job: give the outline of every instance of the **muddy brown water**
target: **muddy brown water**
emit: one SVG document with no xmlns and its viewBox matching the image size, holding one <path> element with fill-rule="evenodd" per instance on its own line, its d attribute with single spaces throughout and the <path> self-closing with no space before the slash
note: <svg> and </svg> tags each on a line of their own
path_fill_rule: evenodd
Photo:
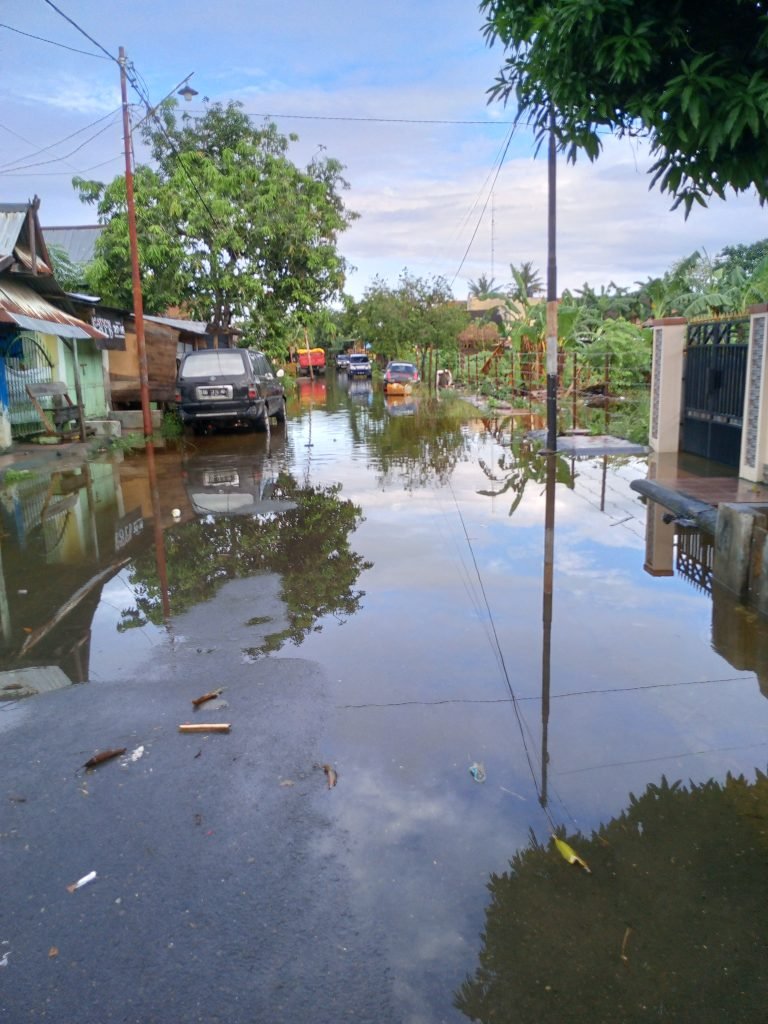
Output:
<svg viewBox="0 0 768 1024">
<path fill-rule="evenodd" d="M 763 625 L 721 593 L 711 594 L 706 541 L 666 531 L 628 486 L 647 472 L 644 457 L 542 458 L 524 438 L 527 421 L 483 416 L 462 403 L 417 395 L 386 399 L 370 382 L 300 381 L 285 430 L 198 438 L 155 455 L 106 453 L 81 470 L 17 480 L 2 491 L 2 676 L 0 720 L 51 697 L 20 698 L 19 686 L 42 684 L 41 668 L 61 668 L 69 681 L 95 688 L 152 677 L 175 646 L 226 658 L 256 678 L 278 660 L 305 659 L 322 673 L 322 731 L 305 769 L 317 775 L 335 831 L 316 835 L 316 847 L 346 879 L 355 916 L 374 930 L 390 1008 L 378 1018 L 404 1022 L 509 1021 L 762 1020 L 766 984 L 763 900 L 768 850 L 768 650 Z M 565 861 L 550 838 L 565 838 L 591 871 Z M 0 974 L 0 997 L 13 980 L 13 953 Z M 4 921 L 0 957 L 13 947 L 13 926 Z M 305 983 L 310 998 L 316 980 L 308 967 Z M 285 773 L 286 795 L 299 780 Z"/>
</svg>

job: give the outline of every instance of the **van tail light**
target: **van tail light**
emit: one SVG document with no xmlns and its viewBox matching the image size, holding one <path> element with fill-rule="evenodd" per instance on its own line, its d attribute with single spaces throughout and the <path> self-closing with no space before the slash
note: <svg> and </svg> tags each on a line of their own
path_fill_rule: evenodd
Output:
<svg viewBox="0 0 768 1024">
<path fill-rule="evenodd" d="M 176 390 L 174 399 L 176 403 L 180 404 L 182 399 L 181 392 L 180 390 Z"/>
<path fill-rule="evenodd" d="M 413 379 L 415 382 L 418 378 L 418 372 L 415 368 L 413 374 Z"/>
<path fill-rule="evenodd" d="M 252 400 L 258 398 L 258 391 L 255 385 L 250 385 L 248 388 L 248 398 Z"/>
</svg>

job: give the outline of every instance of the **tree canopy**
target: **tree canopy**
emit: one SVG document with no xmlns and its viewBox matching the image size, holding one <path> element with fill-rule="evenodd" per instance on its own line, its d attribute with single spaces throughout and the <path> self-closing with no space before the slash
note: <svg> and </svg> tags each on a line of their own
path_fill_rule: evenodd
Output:
<svg viewBox="0 0 768 1024">
<path fill-rule="evenodd" d="M 357 215 L 345 208 L 341 194 L 347 187 L 341 163 L 320 153 L 302 170 L 291 161 L 287 150 L 296 137 L 283 136 L 270 121 L 257 128 L 236 103 L 210 105 L 202 117 L 176 116 L 175 101 L 169 101 L 141 129 L 152 154 L 152 166 L 137 166 L 134 178 L 144 299 L 148 312 L 163 312 L 168 306 L 181 306 L 193 316 L 224 328 L 234 322 L 245 327 L 246 339 L 262 345 L 275 338 L 282 338 L 312 317 L 323 304 L 342 294 L 346 263 L 337 248 L 338 237 Z M 121 176 L 108 184 L 76 178 L 73 182 L 83 201 L 97 206 L 99 220 L 107 227 L 97 245 L 96 260 L 89 270 L 89 286 L 115 305 L 131 306 L 125 179 Z"/>
<path fill-rule="evenodd" d="M 653 157 L 652 181 L 689 212 L 694 201 L 702 205 L 713 195 L 723 198 L 729 187 L 740 193 L 754 187 L 762 202 L 768 198 L 768 60 L 768 12 L 763 4 L 751 0 L 549 0 L 480 0 L 487 40 L 505 47 L 505 61 L 490 94 L 493 98 L 516 102 L 518 119 L 531 119 L 541 140 L 549 130 L 551 114 L 558 143 L 574 160 L 579 150 L 594 160 L 601 150 L 600 130 L 648 137 Z"/>
<path fill-rule="evenodd" d="M 340 328 L 346 335 L 371 344 L 374 353 L 384 359 L 413 358 L 420 352 L 423 364 L 424 354 L 430 349 L 439 349 L 443 352 L 456 349 L 458 334 L 468 321 L 465 305 L 454 302 L 448 282 L 442 276 L 425 279 L 414 276 L 406 269 L 401 274 L 396 286 L 390 286 L 377 276 L 359 301 L 349 301 L 341 319 Z"/>
</svg>

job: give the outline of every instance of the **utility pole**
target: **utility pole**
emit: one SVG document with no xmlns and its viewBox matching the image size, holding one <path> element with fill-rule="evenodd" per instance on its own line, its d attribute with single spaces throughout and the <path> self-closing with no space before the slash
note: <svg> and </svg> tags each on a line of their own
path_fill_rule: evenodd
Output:
<svg viewBox="0 0 768 1024">
<path fill-rule="evenodd" d="M 555 119 L 554 109 L 551 109 L 548 154 L 548 246 L 547 279 L 546 338 L 547 394 L 546 400 L 547 418 L 547 448 L 551 453 L 557 450 L 558 325 L 557 307 L 556 222 L 556 158 Z"/>
<path fill-rule="evenodd" d="M 143 429 L 145 440 L 150 438 L 153 432 L 149 393 L 147 357 L 144 330 L 143 301 L 139 266 L 132 161 L 132 150 L 129 111 L 127 96 L 126 66 L 127 60 L 125 50 L 121 45 L 119 49 L 119 57 L 123 122 L 127 209 L 132 272 L 132 282 L 135 328 L 139 368 L 140 396 L 143 419 Z"/>
</svg>

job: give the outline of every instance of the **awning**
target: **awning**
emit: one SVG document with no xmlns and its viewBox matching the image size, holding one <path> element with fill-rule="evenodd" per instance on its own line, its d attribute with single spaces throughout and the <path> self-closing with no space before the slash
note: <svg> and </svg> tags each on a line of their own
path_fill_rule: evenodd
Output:
<svg viewBox="0 0 768 1024">
<path fill-rule="evenodd" d="M 16 324 L 24 329 L 53 335 L 61 337 L 83 339 L 93 336 L 88 331 L 73 324 L 64 324 L 32 317 L 9 311 L 9 315 Z"/>
<path fill-rule="evenodd" d="M 106 337 L 103 333 L 87 323 L 59 309 L 25 284 L 3 278 L 0 282 L 0 322 L 11 323 L 27 330 L 49 334 L 64 338 L 101 340 Z"/>
</svg>

